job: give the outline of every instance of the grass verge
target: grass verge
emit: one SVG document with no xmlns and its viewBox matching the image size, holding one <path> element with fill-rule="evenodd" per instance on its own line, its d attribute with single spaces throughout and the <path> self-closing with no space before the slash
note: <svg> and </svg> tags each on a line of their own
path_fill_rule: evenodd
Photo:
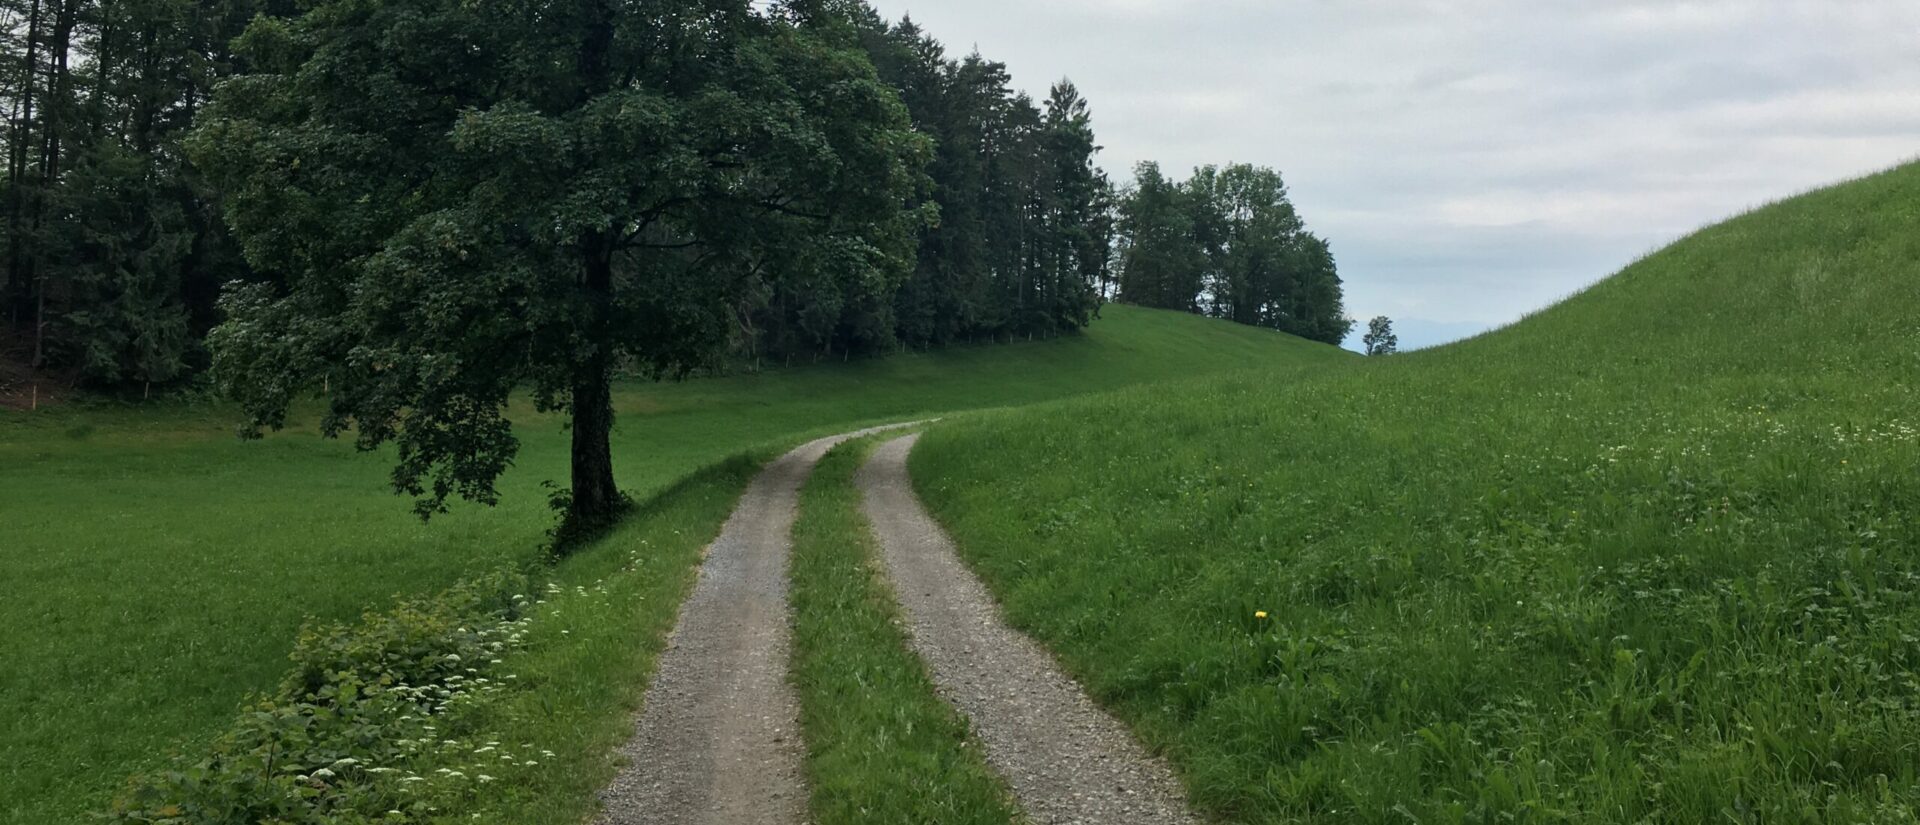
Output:
<svg viewBox="0 0 1920 825">
<path fill-rule="evenodd" d="M 963 719 L 938 696 L 922 662 L 909 648 L 897 602 L 880 566 L 877 546 L 859 506 L 860 496 L 852 477 L 877 440 L 865 439 L 841 445 L 824 458 L 804 489 L 794 535 L 791 601 L 794 619 L 793 678 L 801 700 L 802 727 L 807 738 L 811 809 L 820 825 L 886 824 L 995 825 L 1025 821 L 1000 780 L 987 766 Z"/>
<path fill-rule="evenodd" d="M 744 458 L 714 466 L 646 504 L 602 542 L 616 544 L 556 569 L 480 576 L 432 597 L 414 599 L 350 625 L 329 625 L 305 632 L 294 650 L 295 667 L 274 693 L 252 703 L 208 752 L 177 757 L 169 768 L 133 779 L 115 804 L 112 822 L 176 825 L 249 825 L 260 822 L 342 825 L 489 821 L 549 825 L 580 822 L 595 807 L 594 794 L 615 772 L 611 752 L 630 732 L 630 719 L 688 587 L 701 549 L 710 542 L 758 463 Z"/>
</svg>

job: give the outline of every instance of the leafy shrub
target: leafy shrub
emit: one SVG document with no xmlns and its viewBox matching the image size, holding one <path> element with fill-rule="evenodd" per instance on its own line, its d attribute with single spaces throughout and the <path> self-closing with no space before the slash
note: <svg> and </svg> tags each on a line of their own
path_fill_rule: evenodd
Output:
<svg viewBox="0 0 1920 825">
<path fill-rule="evenodd" d="M 497 745 L 470 744 L 451 737 L 462 707 L 482 702 L 500 687 L 490 676 L 503 653 L 520 644 L 534 602 L 524 595 L 533 588 L 528 575 L 501 572 L 473 579 L 432 597 L 403 602 L 387 612 L 367 614 L 359 624 L 311 627 L 304 630 L 291 657 L 295 665 L 274 694 L 256 701 L 203 755 L 177 757 L 166 770 L 133 778 L 106 818 L 109 822 L 209 825 L 399 823 L 429 818 L 492 776 L 447 768 L 453 758 L 497 750 Z"/>
</svg>

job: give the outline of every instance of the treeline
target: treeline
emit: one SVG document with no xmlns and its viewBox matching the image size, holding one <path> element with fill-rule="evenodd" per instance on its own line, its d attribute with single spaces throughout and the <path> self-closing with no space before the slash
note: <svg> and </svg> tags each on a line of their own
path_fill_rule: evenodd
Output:
<svg viewBox="0 0 1920 825">
<path fill-rule="evenodd" d="M 1057 83 L 1042 104 L 1011 88 L 1007 67 L 974 54 L 958 60 L 947 57 L 941 44 L 906 18 L 890 27 L 868 7 L 859 20 L 863 42 L 882 78 L 899 91 L 917 131 L 934 139 L 934 155 L 927 168 L 939 220 L 922 232 L 915 267 L 895 299 L 899 338 L 918 347 L 999 335 L 1042 335 L 1086 325 L 1097 304 L 1099 286 L 1108 279 L 1114 229 L 1112 184 L 1093 162 L 1097 148 L 1087 102 L 1070 82 Z"/>
<path fill-rule="evenodd" d="M 1064 80 L 1041 102 L 1013 89 L 1006 66 L 975 54 L 956 59 L 908 19 L 891 25 L 863 3 L 838 4 L 883 82 L 894 89 L 932 150 L 912 203 L 923 216 L 910 266 L 885 278 L 766 279 L 732 304 L 727 351 L 751 359 L 791 359 L 1055 334 L 1084 326 L 1104 299 L 1194 311 L 1334 342 L 1344 335 L 1338 278 L 1325 243 L 1305 231 L 1274 172 L 1246 167 L 1206 168 L 1184 183 L 1168 182 L 1151 163 L 1140 166 L 1135 187 L 1122 198 L 1094 161 L 1098 148 L 1087 101 Z M 186 138 L 219 82 L 255 70 L 231 45 L 256 17 L 289 19 L 304 7 L 288 0 L 0 0 L 0 101 L 8 166 L 0 190 L 5 226 L 0 304 L 18 360 L 100 386 L 165 383 L 207 366 L 206 335 L 218 322 L 222 285 L 237 281 L 280 282 L 285 273 L 252 269 L 222 219 L 222 195 L 189 158 Z"/>
<path fill-rule="evenodd" d="M 0 303 L 21 347 L 15 358 L 101 386 L 168 382 L 206 366 L 205 335 L 218 321 L 217 299 L 225 282 L 280 278 L 268 270 L 255 275 L 222 224 L 219 196 L 189 160 L 182 143 L 218 82 L 249 68 L 230 46 L 256 16 L 285 17 L 298 12 L 291 0 L 0 0 L 0 92 L 8 166 L 0 191 L 6 226 Z M 735 306 L 730 351 L 754 359 L 837 355 L 999 338 L 1046 336 L 1083 326 L 1091 317 L 1112 247 L 1112 187 L 1092 162 L 1096 150 L 1087 103 L 1064 81 L 1042 105 L 1013 90 L 1005 67 L 976 55 L 956 61 L 908 21 L 891 27 L 863 3 L 848 7 L 864 49 L 934 145 L 917 205 L 929 206 L 911 272 L 902 279 L 770 280 Z"/>
<path fill-rule="evenodd" d="M 1274 170 L 1242 164 L 1200 168 L 1186 181 L 1169 180 L 1156 163 L 1146 162 L 1136 167 L 1134 187 L 1120 203 L 1118 300 L 1133 304 L 1192 312 L 1269 328 L 1336 345 L 1345 339 L 1354 323 L 1344 313 L 1341 283 L 1328 242 L 1309 232 L 1291 202 L 1281 176 Z"/>
<path fill-rule="evenodd" d="M 7 167 L 0 191 L 6 233 L 0 240 L 0 303 L 32 365 L 74 372 L 97 384 L 168 381 L 206 362 L 199 341 L 213 323 L 219 285 L 248 271 L 227 237 L 210 193 L 181 152 L 181 138 L 219 79 L 235 69 L 230 43 L 256 14 L 289 11 L 291 0 L 0 0 L 0 93 Z"/>
</svg>

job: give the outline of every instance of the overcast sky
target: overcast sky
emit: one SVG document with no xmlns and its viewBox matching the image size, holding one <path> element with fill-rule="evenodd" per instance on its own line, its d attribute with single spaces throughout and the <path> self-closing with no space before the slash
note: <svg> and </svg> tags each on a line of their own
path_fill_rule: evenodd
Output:
<svg viewBox="0 0 1920 825">
<path fill-rule="evenodd" d="M 1393 316 L 1406 344 L 1422 344 L 1508 322 L 1569 294 L 1693 228 L 1799 191 L 1920 157 L 1920 0 L 968 0 L 869 0 L 889 20 L 907 13 L 958 56 L 974 50 L 1007 64 L 1017 86 L 1042 99 L 1052 81 L 1069 76 L 1091 101 L 1105 169 L 1125 181 L 1136 161 L 1152 159 L 1181 176 L 1200 163 L 1249 162 L 1280 169 L 1310 226 L 1334 245 L 1353 317 Z"/>
</svg>

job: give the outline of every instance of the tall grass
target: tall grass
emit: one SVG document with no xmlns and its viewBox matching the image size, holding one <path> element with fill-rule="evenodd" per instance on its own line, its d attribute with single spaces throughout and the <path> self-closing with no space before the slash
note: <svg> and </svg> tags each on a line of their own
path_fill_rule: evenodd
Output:
<svg viewBox="0 0 1920 825">
<path fill-rule="evenodd" d="M 1911 165 L 1761 209 L 1696 234 L 1518 326 L 1453 346 L 1302 376 L 1235 375 L 951 420 L 930 431 L 913 457 L 917 485 L 1020 626 L 1050 644 L 1095 693 L 1174 759 L 1200 805 L 1227 820 L 1253 822 L 1912 822 L 1920 805 L 1920 235 L 1920 165 Z"/>
</svg>

